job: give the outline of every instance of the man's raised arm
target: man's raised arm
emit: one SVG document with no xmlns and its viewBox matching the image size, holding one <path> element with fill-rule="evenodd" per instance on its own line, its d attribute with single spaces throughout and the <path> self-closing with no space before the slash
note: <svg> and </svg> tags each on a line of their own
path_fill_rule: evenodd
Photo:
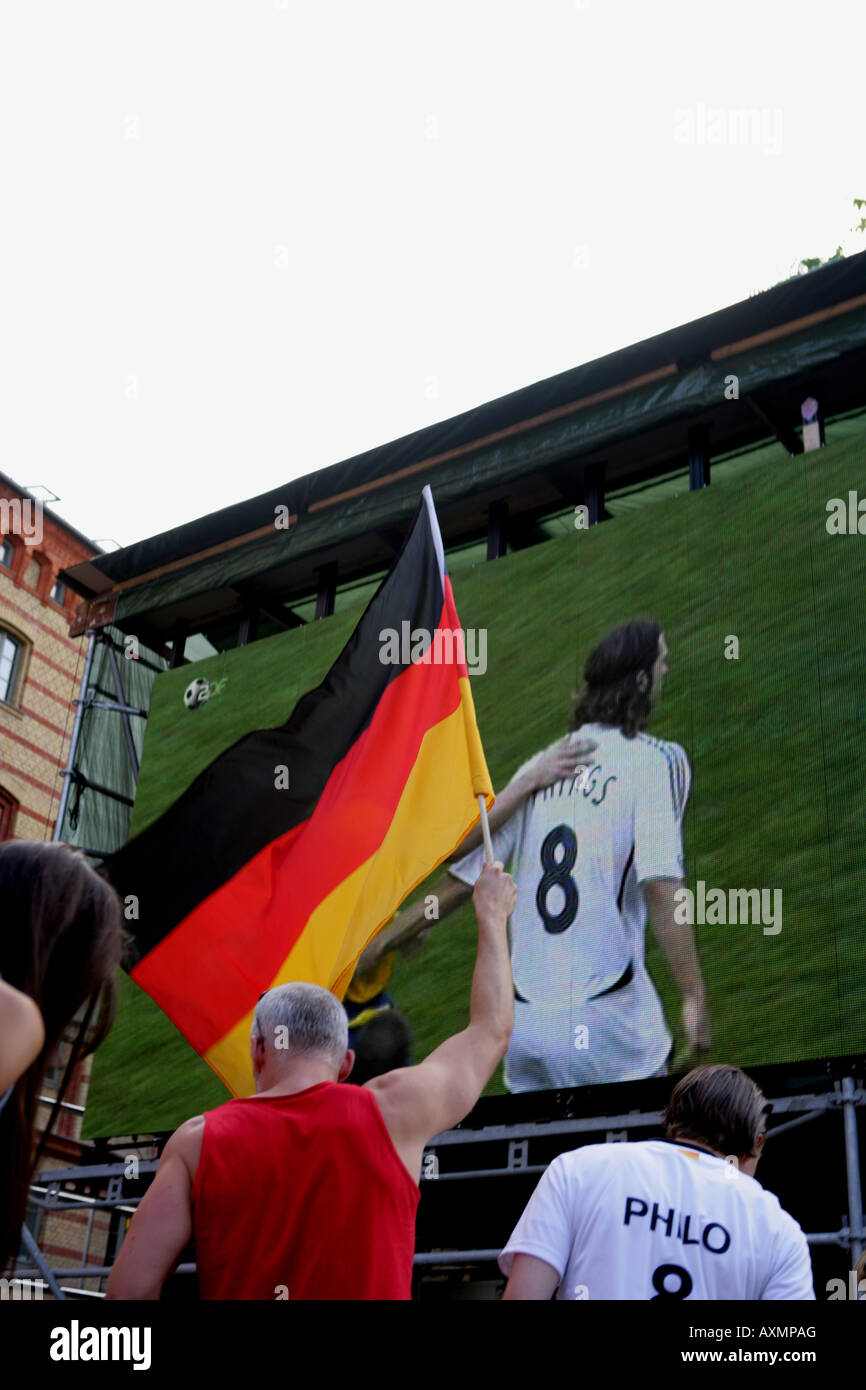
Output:
<svg viewBox="0 0 866 1390">
<path fill-rule="evenodd" d="M 514 995 L 507 936 L 507 921 L 517 897 L 513 879 L 497 864 L 485 864 L 472 894 L 478 923 L 478 948 L 471 989 L 469 1026 L 444 1042 L 422 1064 L 389 1072 L 366 1083 L 374 1094 L 397 1150 L 413 1176 L 419 1175 L 424 1145 L 436 1134 L 455 1126 L 473 1107 L 507 1048 L 513 1025 Z"/>
</svg>

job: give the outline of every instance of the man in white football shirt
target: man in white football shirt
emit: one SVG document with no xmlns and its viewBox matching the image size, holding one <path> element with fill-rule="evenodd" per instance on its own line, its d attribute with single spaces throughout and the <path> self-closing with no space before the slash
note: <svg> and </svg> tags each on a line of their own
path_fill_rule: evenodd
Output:
<svg viewBox="0 0 866 1390">
<path fill-rule="evenodd" d="M 664 1071 L 672 1041 L 659 999 L 645 966 L 645 930 L 648 917 L 683 1000 L 683 1027 L 689 1045 L 696 1053 L 709 1047 L 711 1034 L 692 928 L 675 922 L 676 891 L 683 883 L 682 821 L 690 785 L 689 763 L 680 745 L 648 737 L 641 729 L 660 698 L 669 652 L 660 624 L 643 619 L 618 626 L 592 650 L 585 665 L 585 687 L 576 697 L 570 718 L 574 732 L 521 767 L 496 802 L 492 816 L 494 858 L 510 865 L 517 887 L 517 904 L 511 920 L 512 968 L 515 985 L 515 1026 L 505 1063 L 506 1086 L 512 1092 L 641 1079 Z M 479 848 L 450 866 L 450 878 L 435 886 L 440 919 L 467 897 L 481 871 L 484 850 Z M 372 944 L 376 953 L 428 926 L 415 906 Z"/>
<path fill-rule="evenodd" d="M 564 1299 L 616 1300 L 683 1299 L 742 1300 L 809 1300 L 815 1298 L 808 1246 L 800 1226 L 753 1177 L 764 1140 L 767 1102 L 754 1082 L 735 1066 L 715 1065 L 693 1069 L 674 1089 L 665 1114 L 665 1139 L 628 1143 L 591 1144 L 557 1157 L 545 1172 L 498 1261 L 509 1280 L 504 1297 L 513 1300 Z"/>
</svg>

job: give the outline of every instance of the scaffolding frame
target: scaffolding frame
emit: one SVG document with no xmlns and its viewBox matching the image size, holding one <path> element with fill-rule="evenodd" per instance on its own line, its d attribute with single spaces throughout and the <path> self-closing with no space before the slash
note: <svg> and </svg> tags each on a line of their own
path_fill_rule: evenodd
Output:
<svg viewBox="0 0 866 1390">
<path fill-rule="evenodd" d="M 75 845 L 91 858 L 109 859 L 113 850 L 104 844 L 79 845 L 76 837 L 66 832 L 72 790 L 76 786 L 127 808 L 122 839 L 127 838 L 135 796 L 96 780 L 80 767 L 82 735 L 88 715 L 93 711 L 109 712 L 119 716 L 125 751 L 125 763 L 131 776 L 132 789 L 136 788 L 140 767 L 140 760 L 132 724 L 133 719 L 147 721 L 149 709 L 129 700 L 122 675 L 123 665 L 118 659 L 118 652 L 124 650 L 118 630 L 106 627 L 89 630 L 87 653 L 78 696 L 73 702 L 76 708 L 66 765 L 60 774 L 64 784 L 52 839 Z M 92 691 L 91 687 L 97 655 L 104 648 L 114 698 L 101 698 L 105 690 Z M 153 652 L 143 654 L 140 650 L 131 666 L 160 674 L 169 664 Z"/>
<path fill-rule="evenodd" d="M 529 1163 L 529 1144 L 534 1140 L 605 1132 L 605 1142 L 623 1142 L 633 1132 L 661 1127 L 663 1117 L 660 1109 L 558 1120 L 493 1125 L 475 1129 L 454 1129 L 435 1136 L 425 1148 L 421 1177 L 422 1189 L 432 1182 L 540 1175 L 549 1165 Z M 117 1227 L 111 1264 L 88 1264 L 95 1210 L 108 1210 L 132 1217 L 143 1195 L 124 1194 L 124 1183 L 156 1172 L 158 1159 L 138 1159 L 134 1179 L 128 1177 L 128 1161 L 58 1169 L 37 1174 L 31 1187 L 31 1212 L 68 1211 L 74 1204 L 90 1210 L 81 1265 L 52 1268 L 25 1223 L 23 1241 L 33 1264 L 15 1266 L 11 1278 L 32 1281 L 37 1275 L 55 1298 L 102 1297 L 105 1290 L 84 1290 L 84 1279 L 105 1282 L 120 1249 L 124 1233 Z M 835 1081 L 832 1091 L 771 1099 L 774 1113 L 793 1116 L 768 1132 L 766 1142 L 826 1114 L 841 1112 L 848 1206 L 847 1221 L 838 1230 L 805 1232 L 809 1246 L 835 1245 L 849 1252 L 851 1269 L 862 1254 L 866 1240 L 862 1194 L 857 1109 L 866 1109 L 866 1088 L 849 1074 Z M 461 1146 L 508 1142 L 506 1165 L 439 1173 L 439 1152 Z M 500 1249 L 419 1250 L 414 1257 L 415 1270 L 443 1267 L 465 1270 L 472 1266 L 495 1264 Z M 93 1186 L 98 1179 L 105 1182 L 105 1196 L 95 1197 L 68 1190 L 70 1185 Z M 154 1136 L 130 1136 L 128 1149 L 154 1145 Z M 184 1262 L 174 1273 L 194 1274 L 196 1265 Z M 57 1282 L 78 1279 L 79 1287 Z"/>
</svg>

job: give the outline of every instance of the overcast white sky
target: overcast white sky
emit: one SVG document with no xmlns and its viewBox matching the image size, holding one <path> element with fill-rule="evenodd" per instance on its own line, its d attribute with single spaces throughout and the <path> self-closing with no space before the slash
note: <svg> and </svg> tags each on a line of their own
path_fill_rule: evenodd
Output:
<svg viewBox="0 0 866 1390">
<path fill-rule="evenodd" d="M 25 485 L 45 484 L 62 498 L 55 510 L 88 535 L 128 544 L 743 298 L 789 275 L 800 257 L 866 249 L 851 200 L 866 196 L 862 65 L 866 11 L 856 0 L 726 0 L 435 0 L 6 0 L 0 13 L 0 303 L 0 468 Z M 748 142 L 730 113 L 743 108 L 762 113 Z"/>
</svg>

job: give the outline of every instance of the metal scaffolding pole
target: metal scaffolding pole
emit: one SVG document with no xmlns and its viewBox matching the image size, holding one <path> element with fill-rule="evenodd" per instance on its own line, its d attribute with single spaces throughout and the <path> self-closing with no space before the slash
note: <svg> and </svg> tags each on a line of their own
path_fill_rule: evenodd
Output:
<svg viewBox="0 0 866 1390">
<path fill-rule="evenodd" d="M 65 1300 L 67 1296 L 60 1288 L 39 1247 L 29 1228 L 24 1224 L 22 1228 L 22 1240 L 27 1251 L 45 1281 L 48 1285 L 54 1297 L 59 1300 Z"/>
<path fill-rule="evenodd" d="M 661 1111 L 635 1112 L 581 1117 L 551 1122 L 533 1121 L 510 1125 L 485 1126 L 477 1130 L 451 1130 L 437 1136 L 426 1147 L 421 1177 L 422 1189 L 432 1182 L 489 1181 L 493 1178 L 539 1176 L 549 1164 L 530 1160 L 530 1143 L 534 1140 L 606 1132 L 609 1143 L 662 1123 Z M 110 1272 L 111 1264 L 88 1265 L 95 1211 L 104 1209 L 131 1216 L 143 1196 L 139 1190 L 125 1195 L 126 1162 L 116 1161 L 38 1172 L 31 1187 L 31 1202 L 44 1212 L 89 1207 L 83 1264 L 49 1272 L 29 1230 L 24 1230 L 24 1242 L 45 1278 L 56 1285 L 57 1279 L 102 1279 Z M 834 1091 L 774 1098 L 774 1113 L 793 1116 L 769 1132 L 768 1139 L 842 1108 L 849 1220 L 837 1230 L 804 1231 L 810 1248 L 835 1247 L 850 1252 L 852 1267 L 865 1246 L 856 1112 L 866 1104 L 866 1092 L 852 1076 L 837 1079 Z M 450 1152 L 457 1159 L 464 1144 L 480 1145 L 507 1142 L 508 1152 L 503 1165 L 471 1168 L 460 1165 L 456 1171 L 440 1172 L 438 1156 Z M 465 1250 L 418 1250 L 414 1261 L 416 1269 L 495 1263 L 499 1250 L 474 1248 Z M 140 1159 L 135 1176 L 136 1183 L 157 1169 L 157 1159 Z M 73 1183 L 87 1187 L 87 1195 L 69 1189 Z M 123 1231 L 116 1231 L 117 1247 L 123 1244 Z M 106 1249 L 106 1255 L 113 1260 L 118 1251 Z M 194 1270 L 194 1265 L 185 1265 L 183 1272 Z M 29 1271 L 15 1270 L 21 1276 Z M 62 1289 L 57 1296 L 68 1296 Z"/>
<path fill-rule="evenodd" d="M 93 1226 L 95 1207 L 94 1206 L 90 1206 L 88 1213 L 83 1253 L 82 1259 L 84 1267 L 88 1266 Z M 79 1287 L 83 1288 L 85 1275 L 83 1273 L 79 1281 Z"/>
<path fill-rule="evenodd" d="M 130 763 L 137 781 L 140 769 L 129 713 L 124 702 L 124 694 L 122 681 L 115 653 L 112 645 L 108 644 L 106 648 L 118 702 L 116 708 L 121 715 Z"/>
<path fill-rule="evenodd" d="M 841 1082 L 845 1143 L 848 1197 L 848 1222 L 850 1233 L 851 1262 L 854 1266 L 863 1252 L 863 1216 L 856 1106 L 856 1087 L 854 1079 L 849 1076 L 842 1078 Z"/>
<path fill-rule="evenodd" d="M 83 703 L 80 699 L 77 704 L 67 763 L 63 779 L 63 786 L 58 814 L 53 834 L 53 840 L 57 842 L 61 839 L 67 804 L 73 780 L 73 772 L 78 746 L 83 715 Z M 92 666 L 96 637 L 92 634 L 90 635 L 81 688 L 82 698 L 86 696 Z"/>
</svg>

